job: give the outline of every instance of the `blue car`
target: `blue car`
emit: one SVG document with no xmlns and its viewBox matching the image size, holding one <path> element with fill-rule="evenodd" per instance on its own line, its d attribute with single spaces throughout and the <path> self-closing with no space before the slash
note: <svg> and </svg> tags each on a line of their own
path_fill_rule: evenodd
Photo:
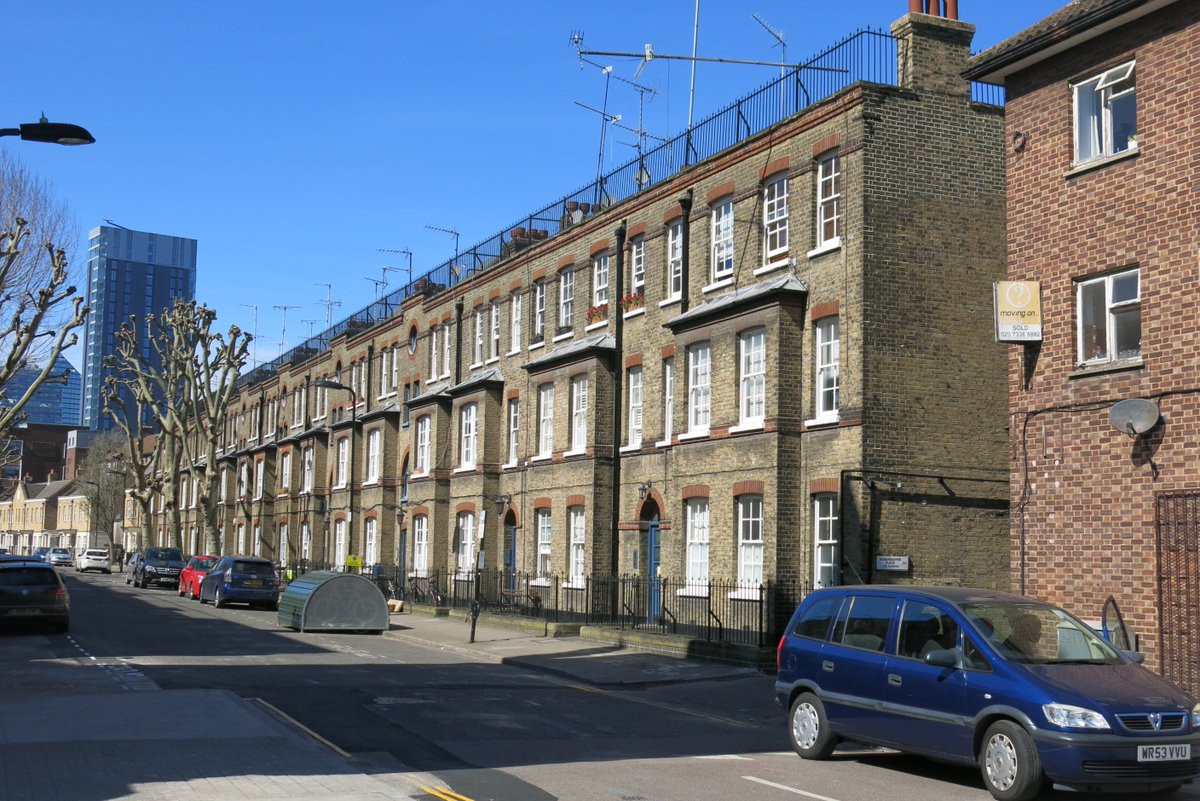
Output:
<svg viewBox="0 0 1200 801">
<path fill-rule="evenodd" d="M 219 609 L 231 602 L 238 602 L 271 610 L 277 610 L 280 589 L 279 582 L 273 563 L 264 557 L 240 556 L 224 556 L 218 559 L 201 581 L 199 595 L 201 604 L 212 601 Z"/>
<path fill-rule="evenodd" d="M 1141 655 L 1117 649 L 1083 622 L 1055 606 L 1019 595 L 967 588 L 872 585 L 830 588 L 813 592 L 798 606 L 779 645 L 776 699 L 788 713 L 788 732 L 795 751 L 806 760 L 828 758 L 840 740 L 883 746 L 944 761 L 979 766 L 985 787 L 999 801 L 1030 801 L 1047 781 L 1080 791 L 1171 792 L 1200 774 L 1200 708 L 1194 698 L 1140 664 Z"/>
</svg>

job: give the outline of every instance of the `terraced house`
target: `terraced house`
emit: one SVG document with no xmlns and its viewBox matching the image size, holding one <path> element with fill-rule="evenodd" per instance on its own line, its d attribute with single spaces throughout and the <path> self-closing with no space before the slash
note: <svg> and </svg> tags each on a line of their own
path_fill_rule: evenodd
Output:
<svg viewBox="0 0 1200 801">
<path fill-rule="evenodd" d="M 271 556 L 283 564 L 394 565 L 404 580 L 431 583 L 453 598 L 473 575 L 487 575 L 484 600 L 515 600 L 528 608 L 633 617 L 657 625 L 763 631 L 775 595 L 785 614 L 806 588 L 847 581 L 1008 585 L 1004 349 L 993 341 L 991 283 L 1004 275 L 1003 118 L 998 95 L 963 79 L 974 26 L 920 10 L 920 1 L 888 33 L 860 33 L 598 182 L 539 211 L 243 378 L 219 463 L 194 468 L 221 471 L 223 549 Z M 199 523 L 189 507 L 184 546 L 197 550 Z"/>
</svg>

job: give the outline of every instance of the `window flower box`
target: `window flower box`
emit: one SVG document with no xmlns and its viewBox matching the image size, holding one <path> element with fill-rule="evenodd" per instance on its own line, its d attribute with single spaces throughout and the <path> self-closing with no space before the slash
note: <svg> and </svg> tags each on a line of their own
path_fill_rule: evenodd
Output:
<svg viewBox="0 0 1200 801">
<path fill-rule="evenodd" d="M 623 311 L 629 311 L 637 308 L 641 308 L 644 304 L 644 292 L 637 292 L 628 294 L 621 298 L 619 302 Z"/>
<path fill-rule="evenodd" d="M 604 303 L 589 308 L 586 314 L 588 323 L 598 322 L 607 319 L 608 309 L 608 304 Z"/>
</svg>

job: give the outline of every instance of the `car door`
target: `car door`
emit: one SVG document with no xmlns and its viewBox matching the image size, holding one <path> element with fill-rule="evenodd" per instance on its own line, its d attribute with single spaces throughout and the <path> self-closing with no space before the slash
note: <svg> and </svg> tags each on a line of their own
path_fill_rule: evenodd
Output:
<svg viewBox="0 0 1200 801">
<path fill-rule="evenodd" d="M 880 724 L 881 736 L 900 748 L 956 759 L 969 759 L 972 751 L 971 715 L 965 707 L 967 673 L 960 669 L 961 627 L 949 607 L 934 600 L 914 597 L 905 599 L 899 611 L 895 653 L 888 657 L 886 672 L 887 685 L 886 714 Z M 952 652 L 955 662 L 954 667 L 926 663 L 925 657 L 933 651 Z"/>
<path fill-rule="evenodd" d="M 877 730 L 887 694 L 885 649 L 898 599 L 897 594 L 873 593 L 850 594 L 844 600 L 829 641 L 821 648 L 819 680 L 823 691 L 822 695 L 833 729 L 852 739 L 878 743 Z"/>
<path fill-rule="evenodd" d="M 210 569 L 201 582 L 201 598 L 208 601 L 215 600 L 216 592 L 216 584 L 228 566 L 230 560 L 226 557 L 221 557 Z"/>
</svg>

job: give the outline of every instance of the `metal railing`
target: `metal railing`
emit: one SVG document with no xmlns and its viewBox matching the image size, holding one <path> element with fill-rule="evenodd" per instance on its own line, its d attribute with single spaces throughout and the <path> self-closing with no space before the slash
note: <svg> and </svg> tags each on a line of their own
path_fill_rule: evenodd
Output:
<svg viewBox="0 0 1200 801">
<path fill-rule="evenodd" d="M 678 636 L 711 642 L 766 647 L 776 643 L 798 602 L 811 590 L 807 583 L 774 581 L 747 583 L 728 580 L 691 581 L 686 579 L 621 575 L 592 575 L 574 580 L 561 576 L 540 576 L 494 569 L 453 573 L 435 571 L 421 577 L 407 574 L 397 566 L 380 564 L 363 568 L 361 572 L 373 580 L 388 598 L 401 598 L 414 604 L 468 611 L 476 600 L 484 612 L 529 617 L 557 623 L 577 623 Z M 330 569 L 328 565 L 302 561 L 291 570 L 291 577 L 311 570 Z"/>
<path fill-rule="evenodd" d="M 239 377 L 239 386 L 267 379 L 285 365 L 299 363 L 329 349 L 331 341 L 345 332 L 371 328 L 397 314 L 405 300 L 416 295 L 435 296 L 527 248 L 539 244 L 612 205 L 668 179 L 687 167 L 706 159 L 859 82 L 897 86 L 897 38 L 880 31 L 860 30 L 803 63 L 801 67 L 769 82 L 688 129 L 586 185 L 517 220 L 499 232 L 478 243 L 283 354 Z M 1003 87 L 972 83 L 972 99 L 1003 106 Z"/>
</svg>

